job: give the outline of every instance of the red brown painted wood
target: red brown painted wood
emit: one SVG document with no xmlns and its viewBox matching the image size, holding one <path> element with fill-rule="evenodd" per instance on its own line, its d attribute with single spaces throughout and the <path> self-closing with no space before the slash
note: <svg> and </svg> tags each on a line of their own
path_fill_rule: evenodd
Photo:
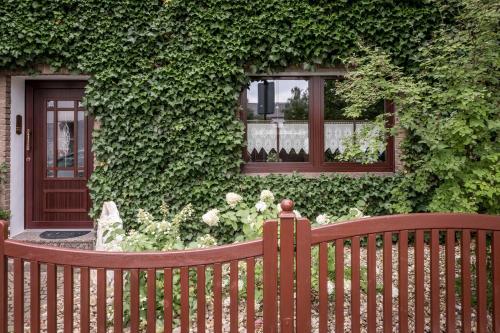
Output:
<svg viewBox="0 0 500 333">
<path fill-rule="evenodd" d="M 113 321 L 114 325 L 114 329 L 118 332 L 123 332 L 123 271 L 120 269 L 115 269 L 113 279 L 114 287 L 113 291 L 114 291 L 113 299 L 114 309 L 113 313 L 114 315 Z"/>
<path fill-rule="evenodd" d="M 279 267 L 280 279 L 279 287 L 280 322 L 280 332 L 285 333 L 290 333 L 294 332 L 294 282 L 295 264 L 294 259 L 295 241 L 294 237 L 295 229 L 295 216 L 294 212 L 290 210 L 288 211 L 283 210 L 280 214 L 280 263 Z"/>
<path fill-rule="evenodd" d="M 399 234 L 398 240 L 399 244 L 398 251 L 398 266 L 399 302 L 398 306 L 399 332 L 405 333 L 408 332 L 408 230 L 401 230 Z"/>
<path fill-rule="evenodd" d="M 360 333 L 361 330 L 360 325 L 360 236 L 354 236 L 351 241 L 351 329 L 352 333 Z"/>
<path fill-rule="evenodd" d="M 296 286 L 297 290 L 296 311 L 296 327 L 298 332 L 307 332 L 311 331 L 311 244 L 311 227 L 310 222 L 306 219 L 298 219 L 296 227 Z"/>
<path fill-rule="evenodd" d="M 91 136 L 93 123 L 92 119 L 84 115 L 81 121 L 77 119 L 85 110 L 78 102 L 82 100 L 84 93 L 85 81 L 40 81 L 26 81 L 25 164 L 25 227 L 30 228 L 92 228 L 92 221 L 88 214 L 90 207 L 90 198 L 87 187 L 87 183 L 93 168 L 93 159 L 91 149 Z M 58 144 L 62 141 L 56 138 L 64 133 L 70 136 L 64 161 L 58 154 Z M 48 138 L 53 138 L 49 148 L 48 144 Z M 52 133 L 48 133 L 50 124 Z M 59 123 L 58 116 L 63 117 Z M 79 140 L 84 140 L 79 146 Z"/>
<path fill-rule="evenodd" d="M 147 333 L 156 333 L 156 269 L 148 269 L 147 272 Z"/>
<path fill-rule="evenodd" d="M 461 288 L 462 294 L 462 329 L 464 333 L 468 333 L 471 332 L 471 263 L 470 259 L 471 247 L 471 237 L 470 230 L 462 230 L 461 251 L 461 274 L 462 284 Z"/>
<path fill-rule="evenodd" d="M 81 267 L 80 270 L 80 333 L 90 333 L 90 273 L 88 267 Z"/>
<path fill-rule="evenodd" d="M 269 221 L 264 224 L 264 238 L 250 242 L 206 249 L 157 253 L 108 253 L 47 247 L 5 240 L 6 222 L 0 222 L 0 233 L 5 235 L 0 240 L 0 291 L 1 319 L 23 315 L 24 299 L 22 295 L 24 262 L 31 262 L 29 289 L 33 291 L 32 306 L 38 303 L 36 291 L 40 289 L 37 277 L 40 273 L 37 265 L 47 266 L 47 325 L 49 331 L 55 331 L 57 324 L 57 267 L 64 268 L 63 314 L 67 332 L 73 304 L 71 285 L 73 272 L 80 272 L 80 331 L 89 333 L 89 312 L 90 270 L 97 270 L 98 331 L 102 331 L 106 321 L 106 271 L 115 270 L 115 310 L 114 327 L 118 332 L 122 327 L 122 270 L 129 271 L 131 291 L 130 298 L 132 331 L 137 331 L 139 323 L 139 280 L 145 270 L 150 277 L 161 268 L 165 277 L 164 323 L 166 332 L 172 331 L 172 273 L 181 270 L 181 321 L 185 332 L 189 327 L 189 305 L 189 268 L 196 268 L 199 277 L 198 304 L 203 308 L 203 271 L 205 266 L 213 267 L 214 297 L 214 332 L 222 332 L 222 264 L 230 264 L 230 303 L 231 325 L 233 332 L 239 328 L 238 295 L 238 264 L 245 261 L 247 265 L 247 303 L 253 305 L 255 298 L 255 260 L 263 255 L 264 279 L 264 333 L 276 332 L 280 318 L 277 309 L 279 284 L 283 279 L 278 277 L 278 258 L 285 255 L 280 262 L 292 262 L 296 258 L 296 269 L 291 271 L 292 286 L 296 285 L 296 297 L 283 297 L 281 301 L 294 303 L 285 307 L 292 317 L 298 331 L 308 331 L 310 315 L 310 248 L 319 244 L 319 317 L 320 333 L 328 330 L 328 246 L 334 242 L 336 249 L 336 318 L 341 318 L 339 311 L 344 302 L 342 294 L 343 246 L 346 241 L 351 241 L 351 287 L 352 332 L 360 332 L 359 310 L 360 296 L 360 240 L 368 236 L 368 330 L 373 331 L 378 320 L 376 308 L 376 256 L 378 235 L 384 233 L 384 286 L 391 285 L 392 233 L 398 234 L 399 332 L 408 332 L 408 230 L 415 230 L 416 314 L 417 330 L 425 329 L 426 318 L 424 312 L 426 281 L 423 277 L 424 251 L 424 234 L 431 229 L 431 268 L 438 266 L 439 248 L 439 230 L 446 232 L 446 261 L 448 322 L 455 314 L 455 234 L 461 235 L 461 269 L 459 274 L 462 281 L 463 331 L 470 332 L 471 308 L 471 235 L 477 235 L 475 253 L 477 278 L 478 332 L 487 331 L 486 320 L 490 309 L 486 295 L 490 276 L 486 267 L 491 264 L 493 281 L 493 328 L 498 332 L 500 295 L 499 289 L 500 267 L 499 245 L 500 233 L 500 217 L 464 214 L 415 214 L 417 215 L 381 217 L 331 225 L 312 230 L 307 219 L 298 219 L 294 234 L 283 242 L 282 247 L 289 247 L 283 252 L 278 245 L 277 221 Z M 14 281 L 14 310 L 10 313 L 6 313 L 8 259 L 13 259 Z M 384 289 L 384 313 L 382 318 L 386 332 L 391 325 L 390 302 L 393 293 Z M 148 318 L 150 324 L 153 318 L 152 306 L 155 302 L 154 279 L 149 279 L 146 298 L 149 305 Z M 255 314 L 253 306 L 247 306 L 247 326 L 250 332 L 254 331 L 253 321 Z M 431 325 L 436 328 L 437 306 L 431 303 Z M 435 272 L 431 274 L 431 289 L 435 291 L 438 285 Z M 32 322 L 37 318 L 37 309 L 31 308 Z M 16 331 L 21 330 L 21 321 L 13 325 Z M 202 332 L 204 323 L 198 319 L 198 326 Z M 0 326 L 0 333 L 6 333 L 5 324 Z M 492 235 L 491 249 L 486 241 Z M 342 319 L 335 324 L 341 329 Z M 436 294 L 431 294 L 431 300 L 436 300 Z M 35 322 L 31 331 L 37 331 Z M 285 270 L 285 276 L 291 272 Z M 290 286 L 290 281 L 283 284 Z"/>
<path fill-rule="evenodd" d="M 30 331 L 32 333 L 36 333 L 40 332 L 40 263 L 33 261 L 30 264 L 30 326 L 31 324 Z"/>
</svg>

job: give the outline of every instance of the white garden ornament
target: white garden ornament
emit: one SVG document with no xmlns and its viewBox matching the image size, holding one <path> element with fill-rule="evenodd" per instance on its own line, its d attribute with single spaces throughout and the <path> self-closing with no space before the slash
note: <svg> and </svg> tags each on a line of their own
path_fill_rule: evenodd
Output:
<svg viewBox="0 0 500 333">
<path fill-rule="evenodd" d="M 120 251 L 121 249 L 120 243 L 121 237 L 117 236 L 113 241 L 107 242 L 108 236 L 112 231 L 119 229 L 123 229 L 123 223 L 116 205 L 113 201 L 108 201 L 103 204 L 101 215 L 97 222 L 97 236 L 95 250 L 100 251 Z M 103 234 L 107 233 L 107 235 Z"/>
</svg>

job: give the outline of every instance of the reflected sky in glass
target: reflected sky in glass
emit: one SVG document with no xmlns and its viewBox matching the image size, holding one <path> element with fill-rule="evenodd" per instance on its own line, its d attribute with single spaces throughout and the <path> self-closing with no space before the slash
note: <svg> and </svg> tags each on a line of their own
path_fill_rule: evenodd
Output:
<svg viewBox="0 0 500 333">
<path fill-rule="evenodd" d="M 290 97 L 292 97 L 291 91 L 294 87 L 298 87 L 302 92 L 308 89 L 308 80 L 293 80 L 284 79 L 280 80 L 266 80 L 269 82 L 275 82 L 275 102 L 282 103 L 286 103 Z M 261 81 L 252 81 L 248 90 L 247 91 L 247 95 L 248 103 L 258 103 L 258 83 L 264 81 L 260 80 Z"/>
</svg>

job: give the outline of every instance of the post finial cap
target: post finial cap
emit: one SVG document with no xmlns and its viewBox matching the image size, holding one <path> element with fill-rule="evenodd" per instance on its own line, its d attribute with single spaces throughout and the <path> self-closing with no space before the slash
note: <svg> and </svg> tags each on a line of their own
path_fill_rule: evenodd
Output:
<svg viewBox="0 0 500 333">
<path fill-rule="evenodd" d="M 281 202 L 281 207 L 283 211 L 289 212 L 293 211 L 294 206 L 294 202 L 292 200 L 288 199 L 283 199 Z"/>
</svg>

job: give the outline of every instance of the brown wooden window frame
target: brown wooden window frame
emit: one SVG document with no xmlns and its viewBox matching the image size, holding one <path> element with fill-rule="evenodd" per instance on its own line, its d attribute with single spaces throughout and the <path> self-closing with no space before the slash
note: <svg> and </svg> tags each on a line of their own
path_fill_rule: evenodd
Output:
<svg viewBox="0 0 500 333">
<path fill-rule="evenodd" d="M 274 76 L 257 76 L 250 76 L 252 80 L 265 79 L 271 80 L 288 79 L 309 80 L 309 162 L 253 162 L 249 161 L 248 153 L 245 146 L 242 152 L 244 162 L 242 165 L 242 172 L 250 174 L 253 173 L 288 173 L 293 172 L 316 173 L 351 172 L 394 172 L 395 168 L 395 157 L 394 136 L 390 135 L 387 140 L 385 161 L 366 164 L 355 162 L 326 162 L 324 156 L 324 81 L 330 79 L 338 79 L 342 77 L 338 75 L 332 76 L 288 76 L 284 75 Z M 242 91 L 240 98 L 240 118 L 243 122 L 245 126 L 244 140 L 247 141 L 247 118 L 246 109 L 247 97 L 247 88 Z M 390 101 L 384 101 L 384 107 L 386 112 L 391 114 L 386 123 L 386 128 L 390 128 L 394 126 L 394 104 Z"/>
</svg>

